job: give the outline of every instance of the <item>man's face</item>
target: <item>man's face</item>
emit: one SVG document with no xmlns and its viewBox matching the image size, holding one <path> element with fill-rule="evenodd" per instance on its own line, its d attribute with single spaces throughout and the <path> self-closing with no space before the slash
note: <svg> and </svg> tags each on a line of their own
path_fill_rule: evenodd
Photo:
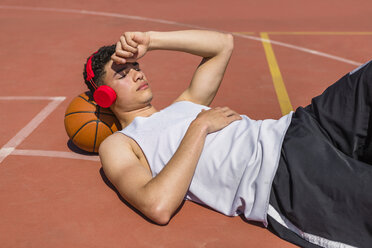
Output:
<svg viewBox="0 0 372 248">
<path fill-rule="evenodd" d="M 117 94 L 117 98 L 113 106 L 115 108 L 126 111 L 132 111 L 143 107 L 148 105 L 151 101 L 153 96 L 151 89 L 143 72 L 139 69 L 139 64 L 135 62 L 133 63 L 117 64 L 110 60 L 105 66 L 106 73 L 104 77 L 104 81 L 106 85 L 111 87 Z"/>
</svg>

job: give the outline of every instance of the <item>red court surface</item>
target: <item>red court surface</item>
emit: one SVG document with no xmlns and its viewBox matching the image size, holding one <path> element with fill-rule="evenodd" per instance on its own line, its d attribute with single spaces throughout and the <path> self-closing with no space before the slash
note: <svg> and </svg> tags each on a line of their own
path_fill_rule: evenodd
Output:
<svg viewBox="0 0 372 248">
<path fill-rule="evenodd" d="M 96 155 L 79 154 L 69 143 L 63 124 L 64 112 L 72 98 L 86 90 L 83 83 L 82 70 L 86 57 L 100 46 L 114 43 L 123 32 L 137 30 L 144 31 L 151 30 L 164 31 L 194 28 L 201 28 L 235 33 L 235 50 L 220 90 L 212 106 L 227 106 L 254 119 L 279 118 L 283 114 L 278 99 L 284 99 L 284 107 L 294 109 L 308 104 L 312 96 L 321 93 L 326 87 L 344 74 L 370 59 L 372 48 L 372 4 L 367 1 L 297 1 L 293 0 L 237 1 L 208 0 L 204 1 L 108 1 L 0 0 L 0 82 L 1 86 L 0 101 L 0 247 L 187 247 L 296 247 L 278 238 L 257 223 L 248 223 L 239 217 L 231 218 L 190 202 L 185 203 L 178 214 L 165 226 L 159 226 L 151 223 L 127 206 L 105 182 L 100 163 Z M 190 55 L 171 52 L 155 51 L 150 53 L 141 60 L 141 65 L 152 85 L 155 97 L 153 103 L 159 109 L 165 107 L 186 87 L 200 59 Z M 274 84 L 284 87 L 287 97 L 275 89 Z M 265 34 L 271 41 L 261 41 Z"/>
</svg>

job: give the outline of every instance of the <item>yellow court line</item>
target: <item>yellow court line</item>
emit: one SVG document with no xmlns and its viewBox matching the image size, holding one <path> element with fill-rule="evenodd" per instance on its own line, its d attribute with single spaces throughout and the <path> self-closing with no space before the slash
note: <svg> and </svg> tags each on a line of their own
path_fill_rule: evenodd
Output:
<svg viewBox="0 0 372 248">
<path fill-rule="evenodd" d="M 285 115 L 293 111 L 293 108 L 290 101 L 284 82 L 277 62 L 275 55 L 270 42 L 268 33 L 264 32 L 261 32 L 259 36 L 263 39 L 262 42 L 265 52 L 270 71 L 277 96 L 281 110 L 282 114 Z"/>
<path fill-rule="evenodd" d="M 274 31 L 272 32 L 264 32 L 266 33 L 272 35 L 270 34 L 279 35 L 372 35 L 372 32 L 348 32 L 328 31 L 299 31 L 295 32 L 281 31 Z M 233 33 L 240 34 L 245 34 L 249 35 L 255 34 L 255 32 L 235 32 Z"/>
<path fill-rule="evenodd" d="M 344 32 L 326 31 L 310 31 L 308 32 L 266 32 L 269 34 L 290 35 L 372 35 L 372 32 Z"/>
</svg>

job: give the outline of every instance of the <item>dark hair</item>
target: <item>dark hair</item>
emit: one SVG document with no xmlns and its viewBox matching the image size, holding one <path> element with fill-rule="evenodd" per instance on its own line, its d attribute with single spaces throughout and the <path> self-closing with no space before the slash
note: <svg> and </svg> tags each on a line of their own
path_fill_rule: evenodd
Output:
<svg viewBox="0 0 372 248">
<path fill-rule="evenodd" d="M 93 80 L 97 87 L 103 85 L 103 78 L 106 72 L 105 73 L 104 67 L 110 60 L 111 59 L 111 55 L 115 52 L 116 45 L 114 44 L 115 45 L 101 47 L 97 52 L 98 53 L 93 54 L 92 61 L 92 68 L 94 75 Z M 83 73 L 84 81 L 91 93 L 93 94 L 95 90 L 94 88 L 89 81 L 86 80 L 87 75 L 86 66 L 90 56 L 87 59 L 85 64 Z"/>
</svg>

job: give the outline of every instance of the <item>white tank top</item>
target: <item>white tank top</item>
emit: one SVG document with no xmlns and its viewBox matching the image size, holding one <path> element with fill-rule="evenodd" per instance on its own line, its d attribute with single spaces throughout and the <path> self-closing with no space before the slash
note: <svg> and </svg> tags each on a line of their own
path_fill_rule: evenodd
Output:
<svg viewBox="0 0 372 248">
<path fill-rule="evenodd" d="M 185 198 L 208 206 L 226 215 L 232 216 L 243 214 L 247 219 L 260 221 L 267 225 L 266 216 L 271 186 L 279 161 L 282 142 L 286 131 L 291 121 L 292 112 L 278 120 L 252 120 L 244 115 L 240 115 L 243 119 L 232 123 L 220 131 L 207 135 L 204 147 L 188 191 Z M 161 171 L 176 151 L 190 124 L 203 109 L 210 109 L 205 106 L 186 101 L 174 103 L 166 108 L 147 117 L 136 117 L 133 122 L 120 132 L 135 140 L 142 150 L 146 157 L 154 177 Z"/>
</svg>

